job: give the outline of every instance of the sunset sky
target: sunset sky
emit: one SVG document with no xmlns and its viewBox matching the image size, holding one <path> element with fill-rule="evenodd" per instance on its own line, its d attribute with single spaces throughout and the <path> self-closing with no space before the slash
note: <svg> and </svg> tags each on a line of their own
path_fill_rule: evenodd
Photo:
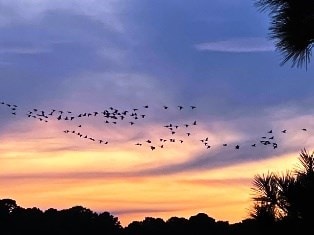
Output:
<svg viewBox="0 0 314 235">
<path fill-rule="evenodd" d="M 314 89 L 313 63 L 306 68 L 292 68 L 290 63 L 280 66 L 282 57 L 268 36 L 269 19 L 266 12 L 259 12 L 252 0 L 202 0 L 196 1 L 158 0 L 0 0 L 0 198 L 12 198 L 22 207 L 37 207 L 43 210 L 50 208 L 64 209 L 79 205 L 98 212 L 107 211 L 118 217 L 123 226 L 146 217 L 159 217 L 165 220 L 173 216 L 188 218 L 202 211 L 215 219 L 235 223 L 248 217 L 252 201 L 252 178 L 269 171 L 280 172 L 295 168 L 301 149 L 313 150 L 314 115 Z M 266 146 L 259 141 L 270 141 Z"/>
</svg>

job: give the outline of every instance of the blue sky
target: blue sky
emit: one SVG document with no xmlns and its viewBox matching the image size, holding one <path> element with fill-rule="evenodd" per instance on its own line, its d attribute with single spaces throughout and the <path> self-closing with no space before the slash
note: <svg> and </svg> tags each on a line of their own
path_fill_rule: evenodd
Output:
<svg viewBox="0 0 314 235">
<path fill-rule="evenodd" d="M 268 16 L 255 8 L 252 1 L 198 1 L 197 3 L 176 1 L 54 1 L 43 0 L 39 1 L 1 1 L 2 14 L 0 24 L 1 93 L 3 101 L 17 104 L 25 109 L 36 108 L 48 109 L 54 107 L 81 110 L 96 110 L 111 106 L 129 108 L 149 104 L 156 107 L 164 105 L 196 105 L 198 108 L 195 119 L 202 121 L 209 129 L 214 122 L 227 122 L 233 130 L 254 138 L 278 121 L 273 117 L 287 114 L 291 117 L 311 114 L 312 94 L 311 64 L 308 69 L 291 68 L 289 64 L 279 66 L 281 58 L 279 53 L 275 51 L 272 41 L 268 40 Z M 14 121 L 4 110 L 1 118 L 4 123 Z M 154 117 L 156 121 L 166 119 L 164 114 L 155 110 Z M 174 118 L 181 118 L 175 114 Z"/>
<path fill-rule="evenodd" d="M 180 151 L 173 152 L 177 161 L 168 162 L 162 161 L 152 165 L 135 159 L 139 170 L 118 168 L 108 172 L 96 170 L 89 174 L 107 177 L 122 175 L 126 177 L 166 175 L 188 172 L 199 172 L 237 164 L 275 158 L 291 153 L 295 153 L 304 147 L 311 147 L 310 131 L 314 129 L 312 118 L 314 96 L 312 90 L 314 85 L 312 63 L 306 68 L 291 68 L 289 63 L 280 67 L 281 55 L 274 49 L 274 43 L 268 39 L 269 18 L 266 13 L 259 12 L 252 1 L 236 0 L 196 1 L 160 0 L 104 1 L 100 0 L 62 1 L 36 0 L 0 0 L 0 101 L 19 105 L 18 115 L 13 117 L 5 106 L 0 106 L 1 138 L 24 133 L 24 138 L 36 138 L 34 128 L 25 124 L 27 110 L 35 108 L 49 111 L 53 108 L 78 112 L 102 110 L 111 106 L 123 109 L 142 108 L 145 104 L 151 107 L 146 111 L 149 118 L 133 133 L 129 131 L 126 136 L 112 134 L 116 148 L 136 140 L 144 141 L 158 132 L 155 127 L 171 122 L 183 123 L 196 121 L 201 125 L 194 131 L 210 137 L 213 148 L 209 151 L 201 151 L 180 159 Z M 252 151 L 251 144 L 258 142 L 270 129 L 274 130 L 279 146 L 276 150 L 259 146 Z M 67 142 L 53 149 L 47 147 L 46 151 L 57 152 L 66 149 L 80 152 L 89 148 L 82 140 L 72 138 L 71 143 Z M 45 177 L 74 177 L 71 173 L 49 174 Z M 203 148 L 197 134 L 191 145 L 199 144 L 199 148 Z M 19 177 L 44 177 L 40 172 Z M 95 129 L 100 128 L 95 120 L 87 124 Z M 86 172 L 77 172 L 78 177 L 90 177 Z M 154 152 L 144 152 L 146 156 L 158 157 Z M 184 111 L 178 112 L 177 105 L 184 105 Z M 198 107 L 193 111 L 188 109 L 191 104 Z M 163 104 L 170 107 L 167 113 L 163 109 Z M 38 139 L 52 137 L 38 134 Z M 284 129 L 288 129 L 287 136 L 280 132 Z M 222 143 L 228 143 L 228 149 L 222 147 Z M 239 152 L 234 149 L 236 144 L 240 145 Z M 301 128 L 307 128 L 308 132 L 302 132 Z M 10 176 L 1 177 L 15 178 L 17 174 Z"/>
</svg>

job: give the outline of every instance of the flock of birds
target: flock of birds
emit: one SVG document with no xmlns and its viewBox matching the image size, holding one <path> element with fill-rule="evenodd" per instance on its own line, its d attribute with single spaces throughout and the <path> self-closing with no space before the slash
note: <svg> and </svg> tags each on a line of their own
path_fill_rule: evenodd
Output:
<svg viewBox="0 0 314 235">
<path fill-rule="evenodd" d="M 150 108 L 147 104 L 139 108 L 135 108 L 128 110 L 120 110 L 113 107 L 100 111 L 77 113 L 70 111 L 51 109 L 48 111 L 35 108 L 27 111 L 24 115 L 29 118 L 35 119 L 41 122 L 46 123 L 53 120 L 70 122 L 79 121 L 75 128 L 70 128 L 62 131 L 66 134 L 72 134 L 84 140 L 92 141 L 93 142 L 106 145 L 110 143 L 109 139 L 100 138 L 84 133 L 82 128 L 83 124 L 82 123 L 88 118 L 102 118 L 103 124 L 106 125 L 117 125 L 123 122 L 131 126 L 135 125 L 142 120 L 147 118 L 147 113 L 144 111 Z M 147 139 L 133 144 L 137 146 L 148 146 L 152 151 L 158 148 L 163 149 L 168 144 L 176 143 L 183 144 L 186 138 L 190 137 L 193 131 L 193 127 L 198 124 L 196 120 L 189 123 L 180 124 L 168 123 L 162 127 L 168 129 L 169 136 L 160 138 L 156 140 Z M 266 146 L 270 146 L 274 149 L 278 148 L 278 144 L 275 140 L 273 130 L 269 130 L 265 136 L 260 137 L 260 139 L 250 144 L 250 147 L 255 147 L 259 144 Z M 15 104 L 13 104 L 2 101 L 0 104 L 0 109 L 2 107 L 6 108 L 9 113 L 14 116 L 19 115 L 19 107 Z M 175 108 L 177 111 L 188 110 L 192 111 L 198 107 L 192 105 L 188 106 L 183 106 L 179 105 Z M 206 149 L 213 148 L 208 137 L 199 140 Z M 175 107 L 161 106 L 163 110 L 173 109 Z M 240 149 L 240 144 L 231 146 L 235 149 Z M 226 143 L 222 143 L 221 147 L 230 146 Z M 283 134 L 287 133 L 286 129 L 280 131 Z M 301 131 L 307 131 L 307 128 L 302 128 Z"/>
</svg>

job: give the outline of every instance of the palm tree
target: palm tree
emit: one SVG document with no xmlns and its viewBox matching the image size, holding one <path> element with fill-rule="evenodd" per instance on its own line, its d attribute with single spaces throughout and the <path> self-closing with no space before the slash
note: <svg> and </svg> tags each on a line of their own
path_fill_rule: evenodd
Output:
<svg viewBox="0 0 314 235">
<path fill-rule="evenodd" d="M 253 186 L 252 189 L 254 193 L 253 199 L 255 203 L 254 204 L 253 209 L 250 214 L 254 218 L 259 221 L 266 223 L 270 223 L 276 221 L 278 214 L 277 206 L 278 202 L 278 191 L 276 179 L 276 174 L 268 172 L 265 176 L 265 174 L 259 175 L 255 175 L 253 182 Z"/>
<path fill-rule="evenodd" d="M 284 174 L 280 175 L 273 173 L 269 173 L 261 175 L 257 175 L 254 177 L 252 191 L 253 189 L 253 198 L 254 204 L 251 213 L 251 217 L 252 217 L 263 222 L 277 221 L 285 219 L 290 221 L 301 222 L 305 224 L 309 224 L 311 223 L 314 211 L 314 153 L 308 153 L 305 148 L 300 153 L 299 158 L 300 166 L 292 171 L 288 171 Z"/>
<path fill-rule="evenodd" d="M 292 66 L 302 67 L 305 63 L 306 68 L 310 60 L 312 45 L 314 41 L 314 1 L 310 0 L 255 0 L 255 4 L 260 11 L 264 11 L 269 10 L 269 15 L 271 19 L 269 30 L 270 30 L 270 39 L 274 39 L 276 48 L 282 54 L 283 58 L 281 65 L 285 64 L 287 61 L 292 60 Z"/>
<path fill-rule="evenodd" d="M 299 157 L 299 162 L 300 160 L 301 166 L 296 171 L 297 186 L 296 190 L 298 194 L 298 197 L 295 203 L 296 203 L 299 212 L 299 216 L 304 220 L 308 222 L 312 221 L 314 210 L 314 204 L 313 200 L 314 196 L 314 152 L 309 153 L 304 149 L 301 153 Z"/>
</svg>

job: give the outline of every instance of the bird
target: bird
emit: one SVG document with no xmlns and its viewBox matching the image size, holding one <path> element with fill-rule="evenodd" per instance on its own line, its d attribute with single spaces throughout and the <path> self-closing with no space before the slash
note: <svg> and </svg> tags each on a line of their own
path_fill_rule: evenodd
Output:
<svg viewBox="0 0 314 235">
<path fill-rule="evenodd" d="M 302 128 L 303 131 L 307 131 L 307 129 L 306 128 Z"/>
<path fill-rule="evenodd" d="M 282 133 L 286 133 L 287 130 L 286 129 L 281 131 Z"/>
<path fill-rule="evenodd" d="M 57 110 L 53 109 L 52 110 L 48 115 L 51 115 L 49 116 L 53 115 L 53 113 Z"/>
<path fill-rule="evenodd" d="M 271 142 L 269 141 L 260 141 L 262 144 L 267 145 L 271 144 Z"/>
<path fill-rule="evenodd" d="M 195 109 L 197 107 L 195 106 L 191 106 L 190 105 L 191 109 Z"/>
<path fill-rule="evenodd" d="M 235 148 L 238 149 L 241 147 L 238 145 L 236 145 Z"/>
</svg>

